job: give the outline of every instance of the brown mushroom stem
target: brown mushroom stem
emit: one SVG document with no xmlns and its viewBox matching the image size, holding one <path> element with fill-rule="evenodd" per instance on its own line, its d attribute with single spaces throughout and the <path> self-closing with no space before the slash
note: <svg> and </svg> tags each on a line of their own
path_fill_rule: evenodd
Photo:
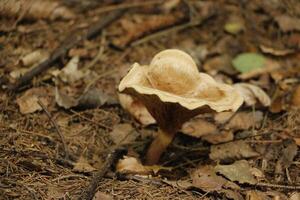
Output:
<svg viewBox="0 0 300 200">
<path fill-rule="evenodd" d="M 171 133 L 164 131 L 160 129 L 157 136 L 152 142 L 149 148 L 148 149 L 146 156 L 146 165 L 152 165 L 158 163 L 159 160 L 161 155 L 172 141 L 175 135 L 175 132 L 171 132 Z"/>
</svg>

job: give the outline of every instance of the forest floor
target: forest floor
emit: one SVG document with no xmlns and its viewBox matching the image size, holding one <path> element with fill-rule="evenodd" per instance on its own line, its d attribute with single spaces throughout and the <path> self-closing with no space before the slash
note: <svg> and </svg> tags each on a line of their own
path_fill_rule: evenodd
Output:
<svg viewBox="0 0 300 200">
<path fill-rule="evenodd" d="M 141 199 L 247 199 L 251 200 L 282 199 L 296 200 L 300 198 L 300 29 L 300 0 L 254 0 L 250 1 L 226 0 L 214 1 L 172 0 L 166 1 L 152 0 L 146 1 L 106 0 L 102 1 L 90 0 L 85 1 L 75 0 L 45 1 L 12 1 L 0 1 L 0 195 L 0 199 Z M 135 62 L 145 65 L 149 64 L 154 55 L 165 49 L 180 49 L 192 56 L 201 72 L 208 73 L 218 81 L 230 84 L 242 83 L 241 87 L 248 99 L 234 115 L 208 113 L 192 119 L 183 126 L 156 166 L 148 167 L 143 166 L 147 149 L 158 128 L 156 123 L 149 125 L 149 116 L 131 116 L 126 110 L 131 110 L 132 104 L 122 107 L 119 102 L 117 89 L 120 81 Z M 122 170 L 118 164 L 125 155 L 133 159 L 124 164 L 127 171 Z M 34 74 L 32 70 L 37 68 L 41 70 Z M 29 77 L 25 82 L 21 77 Z M 105 19 L 107 24 L 101 25 Z"/>
</svg>

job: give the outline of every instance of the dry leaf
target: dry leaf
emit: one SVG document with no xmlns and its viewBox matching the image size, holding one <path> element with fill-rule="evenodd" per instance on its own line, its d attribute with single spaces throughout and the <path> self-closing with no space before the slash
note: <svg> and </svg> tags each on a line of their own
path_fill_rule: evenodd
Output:
<svg viewBox="0 0 300 200">
<path fill-rule="evenodd" d="M 48 59 L 49 53 L 45 51 L 38 49 L 40 50 L 36 50 L 26 55 L 19 60 L 21 61 L 19 61 L 22 66 L 31 66 L 35 64 L 40 63 L 46 59 L 47 57 Z"/>
<path fill-rule="evenodd" d="M 38 99 L 40 99 L 40 100 L 46 107 L 50 105 L 53 97 L 52 94 L 52 92 L 50 88 L 43 87 L 39 87 L 37 88 L 32 88 L 26 91 L 21 97 L 17 98 L 17 100 L 16 101 L 19 106 L 21 114 L 27 114 L 32 113 L 43 109 L 41 107 L 38 103 Z"/>
<path fill-rule="evenodd" d="M 93 108 L 101 106 L 105 104 L 114 104 L 116 100 L 112 97 L 106 94 L 101 90 L 96 88 L 92 88 L 88 90 L 88 91 L 76 98 L 71 95 L 66 94 L 65 92 L 57 88 L 56 86 L 55 91 L 55 100 L 58 105 L 63 108 L 68 109 L 74 107 L 89 108 Z"/>
<path fill-rule="evenodd" d="M 215 171 L 214 168 L 214 167 L 207 165 L 206 166 L 202 166 L 194 171 L 191 175 L 192 181 L 193 186 L 201 189 L 207 192 L 210 191 L 217 191 L 222 189 L 223 185 L 227 184 L 227 180 L 220 176 L 217 176 Z"/>
<path fill-rule="evenodd" d="M 118 95 L 120 103 L 121 106 L 127 111 L 139 122 L 143 125 L 148 125 L 156 123 L 155 119 L 152 117 L 146 108 L 141 102 L 129 95 L 119 93 Z"/>
<path fill-rule="evenodd" d="M 85 173 L 95 171 L 96 169 L 90 165 L 86 159 L 82 156 L 80 156 L 80 158 L 78 160 L 75 164 L 73 168 L 74 171 L 79 172 L 83 172 Z"/>
<path fill-rule="evenodd" d="M 78 56 L 74 56 L 61 71 L 58 75 L 60 79 L 66 83 L 67 83 L 71 84 L 80 79 L 83 77 L 84 77 L 84 73 L 80 70 L 78 68 L 79 61 L 79 57 Z"/>
<path fill-rule="evenodd" d="M 242 184 L 245 183 L 253 184 L 257 183 L 256 179 L 254 177 L 251 172 L 251 168 L 247 161 L 245 160 L 239 160 L 241 161 L 237 161 L 230 165 L 219 165 L 215 167 L 216 171 L 220 173 L 232 181 L 237 181 Z"/>
<path fill-rule="evenodd" d="M 47 186 L 46 200 L 62 199 L 66 198 L 65 197 L 65 194 L 66 192 L 64 188 L 60 187 L 53 186 L 55 185 L 53 184 L 49 184 L 48 188 Z"/>
<path fill-rule="evenodd" d="M 183 125 L 181 129 L 182 132 L 188 135 L 199 138 L 200 137 L 205 135 L 217 133 L 218 132 L 217 128 L 214 124 L 200 118 L 192 118 L 192 119 L 185 123 Z"/>
<path fill-rule="evenodd" d="M 288 200 L 299 200 L 300 198 L 300 193 L 299 192 L 295 192 L 290 195 Z"/>
<path fill-rule="evenodd" d="M 284 96 L 283 95 L 279 95 L 275 97 L 272 102 L 269 109 L 272 113 L 278 113 L 284 110 L 285 110 Z"/>
<path fill-rule="evenodd" d="M 229 160 L 233 160 L 245 158 L 249 158 L 259 156 L 259 154 L 252 149 L 249 144 L 248 144 L 244 141 L 233 141 L 235 142 L 224 143 L 226 144 L 215 145 L 211 147 L 211 151 L 209 155 L 210 159 L 215 160 L 220 160 L 224 161 Z"/>
<path fill-rule="evenodd" d="M 234 135 L 232 131 L 222 131 L 221 133 L 206 135 L 202 137 L 202 139 L 212 144 L 216 144 L 232 141 L 234 139 Z"/>
<path fill-rule="evenodd" d="M 271 48 L 273 47 L 269 47 L 262 45 L 259 46 L 262 52 L 265 53 L 270 54 L 276 56 L 285 56 L 289 54 L 294 53 L 294 50 L 288 49 L 281 50 L 275 49 Z"/>
<path fill-rule="evenodd" d="M 116 167 L 116 171 L 120 173 L 141 174 L 149 174 L 150 171 L 144 166 L 142 165 L 140 161 L 133 157 L 124 156 L 123 159 L 120 159 L 117 164 Z"/>
<path fill-rule="evenodd" d="M 64 109 L 69 109 L 69 108 L 77 106 L 79 101 L 78 100 L 68 96 L 58 89 L 58 87 L 56 87 L 55 90 L 55 100 L 57 104 L 61 107 L 66 108 Z"/>
<path fill-rule="evenodd" d="M 281 16 L 276 16 L 275 19 L 277 22 L 280 28 L 283 32 L 294 31 L 292 30 L 300 31 L 300 19 L 298 18 L 285 15 L 279 15 Z"/>
<path fill-rule="evenodd" d="M 219 72 L 224 72 L 228 74 L 234 74 L 237 72 L 232 66 L 231 62 L 232 58 L 230 56 L 226 55 L 221 55 L 223 56 L 217 56 L 206 60 L 203 66 L 203 69 L 210 74 L 216 74 Z"/>
<path fill-rule="evenodd" d="M 299 108 L 300 108 L 300 85 L 297 85 L 296 88 L 293 93 L 291 102 L 292 106 Z"/>
<path fill-rule="evenodd" d="M 260 111 L 256 111 L 254 112 L 240 112 L 236 113 L 236 114 L 225 127 L 226 129 L 231 130 L 246 130 L 260 125 L 260 123 L 263 119 L 263 113 Z"/>
<path fill-rule="evenodd" d="M 251 191 L 247 191 L 246 194 L 246 199 L 249 200 L 271 200 L 271 198 L 270 198 L 265 194 L 262 192 L 255 190 L 256 191 L 252 190 Z"/>
<path fill-rule="evenodd" d="M 255 103 L 259 102 L 264 106 L 269 106 L 271 103 L 270 97 L 260 88 L 257 86 L 251 84 L 245 83 L 237 83 L 233 85 L 239 92 L 242 95 L 247 106 L 251 106 L 257 104 Z"/>
<path fill-rule="evenodd" d="M 235 112 L 219 112 L 221 113 L 216 113 L 214 116 L 214 120 L 219 124 L 223 124 L 229 120 L 232 116 L 234 113 Z"/>
<path fill-rule="evenodd" d="M 288 168 L 292 163 L 294 159 L 297 154 L 298 147 L 294 140 L 290 139 L 285 139 L 282 144 L 283 148 L 281 154 L 282 152 L 282 154 L 279 159 L 277 163 L 278 164 L 279 164 L 284 168 Z"/>
<path fill-rule="evenodd" d="M 118 124 L 114 126 L 112 131 L 109 133 L 111 138 L 115 144 L 127 144 L 132 142 L 138 137 L 138 133 L 135 131 L 131 125 L 132 124 L 125 123 L 123 124 Z"/>
<path fill-rule="evenodd" d="M 94 196 L 93 199 L 94 200 L 113 200 L 114 199 L 111 195 L 104 193 L 100 191 L 97 191 Z"/>
<path fill-rule="evenodd" d="M 53 20 L 58 18 L 67 19 L 71 19 L 75 17 L 75 15 L 71 10 L 64 6 L 60 4 L 60 2 L 53 1 L 47 0 L 1 0 L 0 3 L 0 15 L 7 17 L 13 17 L 17 18 L 21 15 L 25 15 L 21 17 L 27 19 L 48 19 Z"/>
<path fill-rule="evenodd" d="M 243 196 L 237 191 L 230 190 L 226 189 L 227 190 L 223 189 L 220 193 L 224 193 L 225 195 L 228 199 L 237 200 L 245 200 Z"/>
<path fill-rule="evenodd" d="M 156 31 L 169 26 L 173 25 L 182 21 L 184 16 L 180 13 L 174 13 L 171 15 L 149 15 L 145 16 L 141 15 L 133 15 L 132 17 L 132 21 L 128 20 L 128 18 L 123 18 L 121 21 L 121 27 L 127 32 L 117 39 L 113 40 L 113 44 L 120 48 L 124 48 L 125 47 L 132 42 L 148 34 L 148 33 Z M 138 18 L 139 20 L 134 21 L 136 20 L 133 19 Z"/>
</svg>

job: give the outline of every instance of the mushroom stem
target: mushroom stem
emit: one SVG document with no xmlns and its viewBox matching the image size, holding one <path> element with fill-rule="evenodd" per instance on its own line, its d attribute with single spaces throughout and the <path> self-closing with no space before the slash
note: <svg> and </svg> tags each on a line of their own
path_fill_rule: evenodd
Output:
<svg viewBox="0 0 300 200">
<path fill-rule="evenodd" d="M 164 131 L 161 129 L 160 128 L 157 136 L 152 142 L 149 148 L 148 149 L 146 156 L 146 165 L 152 165 L 158 163 L 160 157 L 165 150 L 172 141 L 175 135 L 175 132 L 168 132 Z"/>
</svg>

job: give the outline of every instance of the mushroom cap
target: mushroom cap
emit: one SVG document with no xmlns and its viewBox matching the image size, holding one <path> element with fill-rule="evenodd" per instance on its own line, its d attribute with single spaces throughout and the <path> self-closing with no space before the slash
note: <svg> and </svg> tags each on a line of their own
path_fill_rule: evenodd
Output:
<svg viewBox="0 0 300 200">
<path fill-rule="evenodd" d="M 210 75 L 203 73 L 199 73 L 196 65 L 191 57 L 187 54 L 179 50 L 171 49 L 160 52 L 154 57 L 149 66 L 142 66 L 135 62 L 128 73 L 122 80 L 119 85 L 119 91 L 124 92 L 137 97 L 143 101 L 143 97 L 148 96 L 147 99 L 155 96 L 162 102 L 178 104 L 188 110 L 192 111 L 207 106 L 212 110 L 217 112 L 228 111 L 235 111 L 240 107 L 243 102 L 243 98 L 232 86 L 221 83 L 217 83 Z M 146 105 L 150 113 L 152 113 L 148 106 Z"/>
</svg>

